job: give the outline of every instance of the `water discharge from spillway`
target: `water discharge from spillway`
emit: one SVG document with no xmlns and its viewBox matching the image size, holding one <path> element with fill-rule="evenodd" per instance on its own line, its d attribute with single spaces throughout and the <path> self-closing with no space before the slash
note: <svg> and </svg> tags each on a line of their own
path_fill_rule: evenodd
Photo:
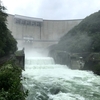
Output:
<svg viewBox="0 0 100 100">
<path fill-rule="evenodd" d="M 100 76 L 95 75 L 91 72 L 86 71 L 74 70 L 69 69 L 67 66 L 63 65 L 59 65 L 55 64 L 53 59 L 49 57 L 26 57 L 25 70 L 24 72 L 23 70 L 23 77 L 27 78 L 23 81 L 23 86 L 27 89 L 29 90 L 29 96 L 25 99 L 28 100 L 100 100 Z"/>
</svg>

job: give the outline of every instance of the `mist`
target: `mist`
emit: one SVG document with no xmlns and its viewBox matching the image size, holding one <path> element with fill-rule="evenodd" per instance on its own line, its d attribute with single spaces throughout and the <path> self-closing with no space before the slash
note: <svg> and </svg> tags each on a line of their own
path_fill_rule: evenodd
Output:
<svg viewBox="0 0 100 100">
<path fill-rule="evenodd" d="M 48 50 L 44 49 L 25 49 L 25 56 L 28 57 L 47 57 L 48 55 Z"/>
</svg>

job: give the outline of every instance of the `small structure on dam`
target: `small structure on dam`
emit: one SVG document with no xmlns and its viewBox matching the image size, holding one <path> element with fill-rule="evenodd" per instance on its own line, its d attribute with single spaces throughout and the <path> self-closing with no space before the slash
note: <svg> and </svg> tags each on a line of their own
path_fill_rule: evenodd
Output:
<svg viewBox="0 0 100 100">
<path fill-rule="evenodd" d="M 71 29 L 75 26 L 79 24 L 82 20 L 83 19 L 71 20 L 46 20 L 41 18 L 37 18 L 29 17 L 18 15 L 13 15 L 9 14 L 7 20 L 8 20 L 8 24 L 7 24 L 9 29 L 12 31 L 12 34 L 17 41 L 18 43 L 18 47 L 24 48 L 23 47 L 27 48 L 25 47 L 31 48 L 29 47 L 34 48 L 46 48 L 51 45 L 57 43 L 61 37 L 65 34 Z"/>
</svg>

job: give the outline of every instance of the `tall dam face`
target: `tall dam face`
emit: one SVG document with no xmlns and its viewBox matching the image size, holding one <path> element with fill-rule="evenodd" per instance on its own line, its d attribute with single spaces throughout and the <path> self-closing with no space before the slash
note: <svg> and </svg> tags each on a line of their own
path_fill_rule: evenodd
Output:
<svg viewBox="0 0 100 100">
<path fill-rule="evenodd" d="M 12 31 L 12 34 L 17 41 L 18 43 L 18 47 L 21 48 L 46 48 L 53 44 L 56 44 L 63 35 L 65 34 L 71 29 L 75 26 L 79 24 L 82 20 L 83 19 L 71 20 L 46 20 L 41 18 L 37 18 L 29 17 L 18 15 L 13 15 L 9 14 L 7 20 L 8 20 L 8 24 L 7 24 L 9 29 Z"/>
</svg>

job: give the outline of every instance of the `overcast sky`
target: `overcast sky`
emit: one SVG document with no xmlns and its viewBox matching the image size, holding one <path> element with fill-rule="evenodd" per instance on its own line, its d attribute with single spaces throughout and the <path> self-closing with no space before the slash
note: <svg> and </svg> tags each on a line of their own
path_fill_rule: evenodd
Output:
<svg viewBox="0 0 100 100">
<path fill-rule="evenodd" d="M 0 0 L 2 1 L 4 6 L 8 9 L 7 10 L 6 12 L 7 12 L 11 14 L 15 14 L 27 16 L 40 18 L 47 19 L 68 19 L 66 20 L 71 19 L 82 19 L 91 14 L 100 10 L 100 0 Z"/>
</svg>

